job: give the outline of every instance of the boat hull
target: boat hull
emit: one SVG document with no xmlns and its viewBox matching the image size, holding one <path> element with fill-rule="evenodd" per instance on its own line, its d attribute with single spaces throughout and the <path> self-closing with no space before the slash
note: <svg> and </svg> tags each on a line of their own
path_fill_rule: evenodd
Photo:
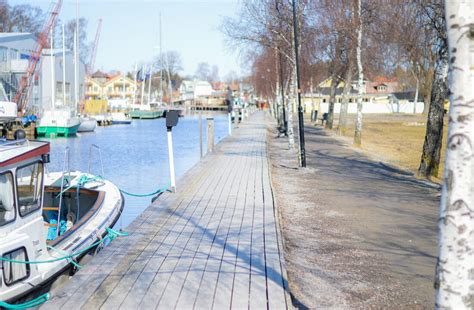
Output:
<svg viewBox="0 0 474 310">
<path fill-rule="evenodd" d="M 163 116 L 163 111 L 158 111 L 138 110 L 133 110 L 135 111 L 130 111 L 129 116 L 134 119 L 156 119 Z"/>
<path fill-rule="evenodd" d="M 97 120 L 93 119 L 84 119 L 86 120 L 81 120 L 81 123 L 79 127 L 78 128 L 77 132 L 93 132 L 95 129 L 97 125 Z"/>
<path fill-rule="evenodd" d="M 107 228 L 112 228 L 119 218 L 123 210 L 124 204 L 124 199 L 119 189 L 109 181 L 104 180 L 102 181 L 95 181 L 81 186 L 81 190 L 84 191 L 86 196 L 96 192 L 97 197 L 90 209 L 79 218 L 72 228 L 61 233 L 62 234 L 46 243 L 52 248 L 43 254 L 43 260 L 51 259 L 58 256 L 79 253 L 107 235 Z M 4 300 L 10 303 L 20 300 L 25 300 L 40 292 L 43 288 L 47 287 L 59 276 L 66 271 L 73 267 L 70 261 L 61 260 L 59 261 L 38 265 L 40 268 L 30 277 L 26 281 L 22 281 L 0 291 L 0 300 Z M 47 194 L 55 198 L 61 187 L 61 181 L 62 173 L 58 172 L 46 174 L 44 182 L 45 188 L 45 200 Z M 73 187 L 68 190 L 76 193 L 75 187 L 82 175 L 91 178 L 95 176 L 75 171 L 77 172 L 71 172 L 71 177 L 68 183 Z M 41 220 L 47 223 L 45 215 L 48 209 L 43 206 Z M 77 258 L 79 259 L 95 249 L 91 249 L 80 254 Z M 49 208 L 54 205 L 54 199 L 52 204 Z M 34 221 L 39 221 L 39 218 Z"/>
<path fill-rule="evenodd" d="M 48 137 L 51 135 L 59 136 L 63 136 L 67 137 L 76 135 L 78 131 L 80 124 L 79 124 L 72 126 L 68 127 L 58 126 L 40 126 L 36 128 L 38 137 L 39 136 L 44 136 Z"/>
<path fill-rule="evenodd" d="M 112 124 L 115 125 L 126 124 L 128 125 L 132 123 L 132 121 L 130 120 L 112 120 Z"/>
</svg>

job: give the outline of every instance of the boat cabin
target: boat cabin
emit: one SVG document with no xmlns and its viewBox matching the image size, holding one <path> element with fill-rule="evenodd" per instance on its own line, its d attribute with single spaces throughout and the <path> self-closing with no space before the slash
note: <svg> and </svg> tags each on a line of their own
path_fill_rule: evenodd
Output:
<svg viewBox="0 0 474 310">
<path fill-rule="evenodd" d="M 49 162 L 50 142 L 21 140 L 0 140 L 0 256 L 9 260 L 26 261 L 45 260 L 51 258 L 51 255 L 68 248 L 79 239 L 75 234 L 100 208 L 104 200 L 105 192 L 98 190 L 88 189 L 77 185 L 81 174 L 63 172 L 45 173 L 45 164 Z M 23 280 L 38 278 L 45 268 L 52 268 L 43 264 L 22 264 L 5 261 L 1 261 L 0 282 L 0 298 L 3 287 L 13 288 L 17 285 L 22 285 Z"/>
</svg>

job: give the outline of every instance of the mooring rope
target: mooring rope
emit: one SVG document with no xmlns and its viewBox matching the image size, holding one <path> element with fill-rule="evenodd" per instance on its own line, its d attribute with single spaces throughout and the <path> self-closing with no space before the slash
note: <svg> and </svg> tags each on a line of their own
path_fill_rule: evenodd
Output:
<svg viewBox="0 0 474 310">
<path fill-rule="evenodd" d="M 107 234 L 104 238 L 101 239 L 87 247 L 81 250 L 71 254 L 47 260 L 31 261 L 24 261 L 6 258 L 7 257 L 0 256 L 0 261 L 12 263 L 23 264 L 43 264 L 56 262 L 62 260 L 66 260 L 70 263 L 80 268 L 80 266 L 74 261 L 74 257 L 84 253 L 99 245 L 107 240 L 112 241 L 119 236 L 128 236 L 128 233 L 124 232 L 116 231 L 110 228 L 106 228 Z M 46 293 L 30 301 L 24 303 L 18 304 L 11 304 L 1 301 L 0 302 L 0 307 L 8 309 L 23 309 L 32 308 L 38 306 L 43 303 L 49 300 L 50 295 Z M 53 247 L 47 247 L 57 252 L 61 252 Z"/>
<path fill-rule="evenodd" d="M 16 304 L 11 304 L 1 301 L 0 302 L 0 306 L 1 308 L 12 309 L 24 309 L 36 307 L 44 303 L 49 300 L 50 296 L 48 292 L 32 300 L 28 301 L 24 303 Z"/>
<path fill-rule="evenodd" d="M 106 241 L 107 239 L 111 242 L 119 236 L 128 236 L 129 233 L 116 231 L 110 228 L 106 228 L 107 234 L 104 238 L 95 242 L 89 246 L 83 249 L 73 253 L 59 257 L 47 260 L 31 261 L 24 261 L 6 258 L 2 256 L 0 259 L 2 261 L 13 263 L 24 264 L 40 264 L 57 262 L 57 261 L 73 259 L 75 257 L 84 253 Z"/>
<path fill-rule="evenodd" d="M 161 194 L 168 190 L 169 188 L 169 184 L 168 186 L 160 188 L 154 192 L 143 194 L 132 193 L 119 188 L 119 191 L 124 194 L 129 196 L 136 197 L 147 197 Z M 77 181 L 78 187 L 84 186 L 86 183 L 93 182 L 102 182 L 103 184 L 104 179 L 100 176 L 95 176 L 91 177 L 87 175 L 84 174 L 79 177 L 78 183 Z M 58 197 L 68 190 L 74 186 L 71 185 L 58 194 L 57 197 Z"/>
</svg>

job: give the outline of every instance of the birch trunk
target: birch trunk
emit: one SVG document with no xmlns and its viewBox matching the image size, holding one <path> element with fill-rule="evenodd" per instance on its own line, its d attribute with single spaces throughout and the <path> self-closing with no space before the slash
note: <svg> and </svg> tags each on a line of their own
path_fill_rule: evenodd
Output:
<svg viewBox="0 0 474 310">
<path fill-rule="evenodd" d="M 414 108 L 413 113 L 416 114 L 416 110 L 418 101 L 419 93 L 419 79 L 416 77 L 415 76 L 416 80 L 416 88 L 414 102 Z"/>
<path fill-rule="evenodd" d="M 446 163 L 444 174 L 444 182 L 440 207 L 439 234 L 439 254 L 436 278 L 436 307 L 446 309 L 474 309 L 474 303 L 474 86 L 474 2 L 467 0 L 450 1 L 445 0 L 450 65 L 449 76 L 450 109 Z"/>
<path fill-rule="evenodd" d="M 344 86 L 342 97 L 341 107 L 340 111 L 338 129 L 338 134 L 340 135 L 344 135 L 347 131 L 347 120 L 349 100 L 349 95 L 351 87 L 352 75 L 353 66 L 353 62 L 350 58 L 348 65 L 345 77 Z"/>
<path fill-rule="evenodd" d="M 444 102 L 446 97 L 448 84 L 447 78 L 448 70 L 448 66 L 447 59 L 442 59 L 440 58 L 435 69 L 435 75 L 432 89 L 429 109 L 428 114 L 426 131 L 418 174 L 425 177 L 438 176 L 441 153 L 444 121 Z"/>
<path fill-rule="evenodd" d="M 291 100 L 287 100 L 287 122 L 288 148 L 293 150 L 294 146 L 294 139 L 293 120 L 293 107 L 296 93 L 294 93 L 294 92 L 296 88 L 296 81 L 294 77 L 293 78 L 294 72 L 295 71 L 293 68 L 291 75 L 290 82 L 291 96 Z"/>
<path fill-rule="evenodd" d="M 359 25 L 358 24 L 357 45 L 356 55 L 358 70 L 358 88 L 357 109 L 357 113 L 355 126 L 354 143 L 357 146 L 361 146 L 362 140 L 362 123 L 363 113 L 362 115 L 363 101 L 362 103 L 364 91 L 363 86 L 363 70 L 361 57 L 362 41 L 362 26 L 363 28 L 361 17 L 361 0 L 357 0 L 357 18 Z"/>
<path fill-rule="evenodd" d="M 333 128 L 334 112 L 336 97 L 337 86 L 339 82 L 339 80 L 336 75 L 337 74 L 333 74 L 331 78 L 330 95 L 329 100 L 328 111 L 328 115 L 325 128 L 331 129 Z"/>
<path fill-rule="evenodd" d="M 281 128 L 284 126 L 283 122 L 281 118 L 281 110 L 280 89 L 280 79 L 278 59 L 278 51 L 275 47 L 275 71 L 276 75 L 275 92 L 276 109 L 275 113 L 277 120 L 278 127 Z"/>
</svg>

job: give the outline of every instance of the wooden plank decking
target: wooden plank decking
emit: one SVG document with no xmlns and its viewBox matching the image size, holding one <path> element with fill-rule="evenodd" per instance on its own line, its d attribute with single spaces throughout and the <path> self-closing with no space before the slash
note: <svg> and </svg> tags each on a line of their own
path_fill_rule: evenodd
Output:
<svg viewBox="0 0 474 310">
<path fill-rule="evenodd" d="M 266 150 L 266 127 L 263 113 L 257 112 L 248 119 L 216 148 L 213 154 L 207 156 L 184 176 L 178 184 L 178 193 L 166 194 L 148 208 L 126 229 L 131 236 L 117 239 L 81 270 L 41 308 L 47 309 L 99 309 L 155 309 L 183 309 L 268 308 L 272 309 L 291 308 L 291 301 L 288 294 L 282 249 L 269 174 Z"/>
</svg>

